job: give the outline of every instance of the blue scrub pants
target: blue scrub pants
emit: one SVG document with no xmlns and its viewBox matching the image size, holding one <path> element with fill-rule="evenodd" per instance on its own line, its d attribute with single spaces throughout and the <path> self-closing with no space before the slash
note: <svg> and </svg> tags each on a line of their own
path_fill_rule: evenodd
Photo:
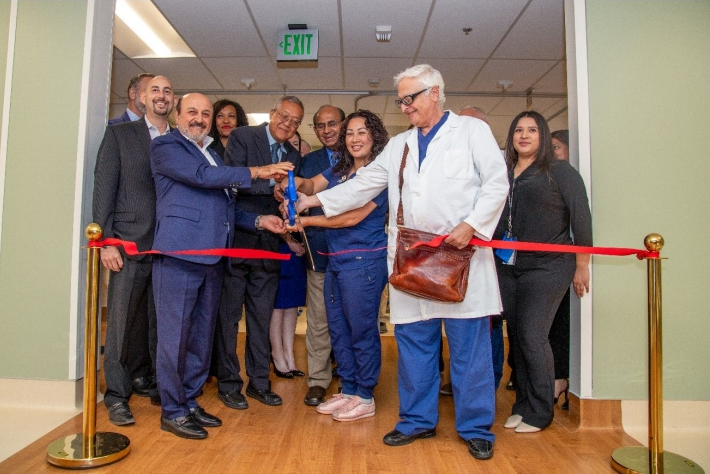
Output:
<svg viewBox="0 0 710 474">
<path fill-rule="evenodd" d="M 485 317 L 470 319 L 444 319 L 450 354 L 450 370 L 455 408 L 455 426 L 460 436 L 465 440 L 480 438 L 494 443 L 495 435 L 490 431 L 495 415 L 495 394 L 491 350 L 490 319 Z M 438 420 L 438 411 L 440 376 L 438 363 L 442 326 L 442 318 L 395 325 L 395 335 L 398 345 L 399 360 L 398 364 L 399 376 L 398 384 L 400 403 L 400 421 L 395 428 L 408 436 L 436 427 Z"/>
<path fill-rule="evenodd" d="M 354 269 L 334 270 L 329 266 L 326 271 L 324 285 L 325 305 L 332 346 L 338 366 L 338 373 L 342 381 L 343 393 L 369 399 L 373 397 L 373 391 L 379 377 L 381 366 L 381 347 L 378 318 L 380 299 L 387 280 L 387 266 L 384 258 L 364 262 L 363 266 Z"/>
</svg>

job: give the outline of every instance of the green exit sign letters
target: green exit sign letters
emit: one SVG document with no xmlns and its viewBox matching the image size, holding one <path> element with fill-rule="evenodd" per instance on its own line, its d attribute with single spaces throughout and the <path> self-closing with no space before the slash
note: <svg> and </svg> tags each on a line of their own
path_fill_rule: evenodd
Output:
<svg viewBox="0 0 710 474">
<path fill-rule="evenodd" d="M 317 61 L 318 57 L 318 30 L 314 29 L 303 29 L 301 30 L 283 30 L 278 32 L 277 55 L 277 61 Z"/>
</svg>

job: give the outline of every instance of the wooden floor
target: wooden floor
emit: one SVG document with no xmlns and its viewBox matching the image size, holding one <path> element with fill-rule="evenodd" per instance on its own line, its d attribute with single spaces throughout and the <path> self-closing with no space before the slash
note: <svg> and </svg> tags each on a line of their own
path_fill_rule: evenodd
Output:
<svg viewBox="0 0 710 474">
<path fill-rule="evenodd" d="M 393 337 L 383 337 L 383 364 L 379 384 L 375 391 L 377 413 L 374 417 L 350 423 L 337 422 L 304 405 L 303 400 L 307 387 L 305 378 L 290 380 L 272 378 L 272 389 L 284 398 L 283 406 L 270 407 L 249 399 L 249 410 L 241 411 L 226 408 L 217 398 L 216 382 L 207 384 L 199 403 L 209 412 L 222 418 L 224 426 L 210 429 L 207 440 L 193 441 L 180 439 L 159 429 L 160 409 L 150 405 L 148 399 L 133 397 L 130 403 L 137 422 L 132 427 L 118 427 L 109 423 L 105 406 L 101 402 L 97 410 L 97 431 L 110 431 L 124 434 L 131 439 L 131 453 L 120 462 L 90 471 L 100 473 L 299 473 L 586 473 L 594 474 L 615 472 L 610 466 L 610 453 L 618 447 L 638 444 L 622 432 L 609 429 L 577 429 L 569 413 L 556 408 L 553 425 L 539 434 L 517 434 L 501 427 L 510 412 L 514 394 L 501 387 L 497 393 L 496 421 L 493 430 L 497 437 L 494 457 L 487 461 L 477 461 L 469 455 L 465 444 L 455 432 L 453 401 L 452 397 L 441 397 L 437 437 L 401 447 L 390 447 L 383 444 L 382 437 L 393 428 L 398 419 L 396 344 Z M 58 469 L 46 463 L 46 449 L 54 440 L 81 431 L 82 418 L 80 414 L 0 464 L 0 473 L 58 473 Z M 296 341 L 297 364 L 302 370 L 306 369 L 305 336 L 298 335 Z M 244 333 L 239 333 L 239 351 L 244 348 Z M 335 382 L 329 393 L 335 390 Z"/>
</svg>

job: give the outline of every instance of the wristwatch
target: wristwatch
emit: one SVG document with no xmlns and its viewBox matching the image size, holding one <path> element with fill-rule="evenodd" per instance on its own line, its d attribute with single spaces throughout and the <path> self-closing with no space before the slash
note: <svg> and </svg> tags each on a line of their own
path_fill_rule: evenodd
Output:
<svg viewBox="0 0 710 474">
<path fill-rule="evenodd" d="M 254 227 L 255 225 L 256 230 L 258 230 L 260 231 L 264 229 L 260 224 L 261 216 L 262 215 L 260 215 L 256 217 Z"/>
</svg>

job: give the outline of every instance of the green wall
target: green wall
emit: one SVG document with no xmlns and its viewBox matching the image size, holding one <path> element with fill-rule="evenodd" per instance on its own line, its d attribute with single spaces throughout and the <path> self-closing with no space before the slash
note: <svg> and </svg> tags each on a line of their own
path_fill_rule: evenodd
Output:
<svg viewBox="0 0 710 474">
<path fill-rule="evenodd" d="M 6 170 L 0 263 L 0 351 L 0 377 L 68 379 L 71 278 L 71 255 L 73 235 L 80 97 L 87 5 L 86 0 L 20 0 L 18 7 Z"/>
<path fill-rule="evenodd" d="M 587 1 L 587 12 L 594 236 L 596 245 L 642 248 L 644 235 L 658 231 L 665 239 L 663 267 L 663 320 L 664 394 L 666 399 L 687 400 L 710 400 L 710 295 L 710 247 L 707 242 L 710 229 L 710 1 Z M 593 398 L 630 399 L 647 397 L 647 350 L 646 265 L 631 258 L 595 257 L 593 272 L 594 297 Z"/>
</svg>

